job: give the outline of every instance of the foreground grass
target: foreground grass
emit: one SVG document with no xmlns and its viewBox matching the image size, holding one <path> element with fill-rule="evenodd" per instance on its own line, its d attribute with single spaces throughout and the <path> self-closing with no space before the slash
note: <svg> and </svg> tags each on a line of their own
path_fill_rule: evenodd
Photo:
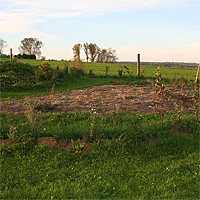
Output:
<svg viewBox="0 0 200 200">
<path fill-rule="evenodd" d="M 94 152 L 84 154 L 80 153 L 71 153 L 64 149 L 60 150 L 52 149 L 47 145 L 37 146 L 33 148 L 20 144 L 16 144 L 12 146 L 1 146 L 1 197 L 4 199 L 76 199 L 103 199 L 107 198 L 112 199 L 197 199 L 199 195 L 199 135 L 198 126 L 193 115 L 185 114 L 180 122 L 181 126 L 178 133 L 172 132 L 171 126 L 166 124 L 170 116 L 166 116 L 164 120 L 166 127 L 162 130 L 158 115 L 154 114 L 147 114 L 121 113 L 117 115 L 102 116 L 81 112 L 72 112 L 68 113 L 61 113 L 37 116 L 39 121 L 45 121 L 40 130 L 41 136 L 52 136 L 58 138 L 77 139 L 82 137 L 83 132 L 92 133 L 95 138 L 99 137 L 105 124 L 107 125 L 101 138 L 105 142 L 93 142 Z M 9 130 L 8 124 L 15 126 L 15 131 L 17 131 L 19 126 L 21 134 L 27 135 L 21 125 L 27 123 L 25 116 L 21 115 L 16 116 L 1 114 L 2 122 L 2 131 L 4 139 Z M 144 147 L 143 142 L 147 143 L 147 138 L 153 138 L 157 141 Z M 110 139 L 121 141 L 117 143 L 110 142 Z M 92 128 L 91 124 L 95 121 L 95 126 Z M 187 131 L 188 137 L 182 135 Z M 28 130 L 28 124 L 25 130 Z"/>
<path fill-rule="evenodd" d="M 199 199 L 199 148 L 198 135 L 194 134 L 189 137 L 185 137 L 176 135 L 171 135 L 167 138 L 160 140 L 160 141 L 138 149 L 132 148 L 125 143 L 117 144 L 113 144 L 108 142 L 96 147 L 94 152 L 85 154 L 76 154 L 70 153 L 65 150 L 60 150 L 52 149 L 46 145 L 36 147 L 27 153 L 21 145 L 10 147 L 3 146 L 1 149 L 1 198 L 6 199 L 80 199 L 103 199 L 107 198 L 112 199 Z"/>
</svg>

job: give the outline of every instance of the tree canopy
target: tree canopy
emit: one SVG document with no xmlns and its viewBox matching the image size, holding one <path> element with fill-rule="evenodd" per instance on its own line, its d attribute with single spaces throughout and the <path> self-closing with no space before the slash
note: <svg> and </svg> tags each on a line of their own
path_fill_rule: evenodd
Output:
<svg viewBox="0 0 200 200">
<path fill-rule="evenodd" d="M 43 45 L 44 47 L 44 44 L 36 38 L 24 38 L 21 42 L 20 47 L 19 45 L 19 50 L 21 54 L 30 54 L 28 55 L 32 54 L 36 55 L 40 57 L 41 53 L 42 55 L 41 48 Z"/>
<path fill-rule="evenodd" d="M 0 38 L 0 54 L 2 54 L 4 50 L 7 46 L 7 42 L 4 40 Z"/>
<path fill-rule="evenodd" d="M 80 60 L 80 53 L 82 46 L 81 44 L 78 44 L 74 45 L 72 49 L 74 54 L 74 59 L 76 60 Z"/>
</svg>

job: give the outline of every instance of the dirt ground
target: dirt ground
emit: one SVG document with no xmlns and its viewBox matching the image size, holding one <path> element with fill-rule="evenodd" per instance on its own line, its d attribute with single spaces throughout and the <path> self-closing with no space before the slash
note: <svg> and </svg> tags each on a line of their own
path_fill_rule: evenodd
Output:
<svg viewBox="0 0 200 200">
<path fill-rule="evenodd" d="M 156 108 L 153 103 L 154 102 L 158 105 L 158 109 L 161 105 L 158 100 L 158 96 L 155 90 L 155 87 L 148 87 L 136 86 L 132 87 L 131 85 L 120 84 L 118 85 L 106 85 L 96 86 L 89 88 L 82 89 L 60 94 L 59 93 L 51 95 L 27 99 L 23 99 L 10 101 L 5 101 L 1 102 L 1 112 L 18 114 L 20 113 L 24 113 L 24 104 L 28 101 L 35 102 L 36 105 L 41 105 L 45 103 L 49 103 L 53 109 L 49 110 L 42 109 L 37 112 L 48 114 L 49 112 L 54 113 L 58 112 L 78 110 L 79 111 L 85 111 L 90 113 L 95 110 L 98 113 L 104 115 L 110 114 L 113 112 L 121 112 L 119 111 L 131 112 L 131 111 L 139 113 L 150 113 L 155 112 Z M 185 112 L 189 112 L 193 110 L 193 104 L 192 97 L 188 94 L 191 92 L 191 88 L 185 88 L 182 90 L 179 88 L 168 87 L 167 90 L 169 90 L 169 101 L 165 104 L 167 105 L 166 110 L 174 110 L 175 108 L 174 103 L 184 106 Z M 70 150 L 71 141 L 67 140 L 55 139 L 50 137 L 48 138 L 40 138 L 39 141 L 40 144 L 48 144 L 52 147 L 61 148 L 67 148 L 67 150 Z M 83 153 L 93 149 L 88 141 L 86 135 L 81 142 L 85 142 L 85 147 L 82 151 Z M 0 143 L 8 144 L 8 145 L 13 143 L 9 140 L 1 140 Z"/>
<path fill-rule="evenodd" d="M 121 84 L 119 85 L 107 85 L 95 86 L 91 88 L 87 88 L 59 94 L 59 93 L 51 95 L 39 97 L 30 98 L 29 100 L 25 99 L 16 100 L 10 101 L 5 101 L 1 102 L 1 112 L 9 113 L 11 112 L 17 114 L 24 112 L 24 103 L 28 101 L 32 101 L 39 105 L 46 103 L 50 103 L 53 109 L 49 110 L 41 109 L 40 112 L 45 113 L 53 113 L 65 111 L 71 111 L 75 110 L 82 111 L 91 112 L 92 109 L 95 109 L 97 113 L 106 115 L 111 113 L 113 111 L 119 112 L 122 111 L 129 112 L 131 111 L 141 113 L 150 113 L 155 112 L 156 107 L 153 105 L 153 101 L 159 105 L 158 95 L 156 94 L 155 87 L 145 87 L 137 86 L 133 87 L 130 85 Z M 188 94 L 191 92 L 191 88 L 185 88 L 182 92 L 180 88 L 168 87 L 170 100 L 167 103 L 167 110 L 175 110 L 174 103 L 184 106 L 185 111 L 189 111 L 193 109 L 192 106 L 192 97 Z"/>
</svg>

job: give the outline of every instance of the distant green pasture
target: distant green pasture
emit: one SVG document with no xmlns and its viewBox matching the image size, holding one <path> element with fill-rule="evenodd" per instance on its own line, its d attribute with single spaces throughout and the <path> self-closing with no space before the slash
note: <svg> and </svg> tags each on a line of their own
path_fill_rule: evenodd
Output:
<svg viewBox="0 0 200 200">
<path fill-rule="evenodd" d="M 96 76 L 103 75 L 105 75 L 106 72 L 105 67 L 107 66 L 109 67 L 108 71 L 108 75 L 111 76 L 118 76 L 118 72 L 121 68 L 119 67 L 125 65 L 118 64 L 100 63 L 84 62 L 84 66 L 88 74 L 91 69 Z M 176 76 L 180 78 L 180 77 L 184 77 L 187 81 L 187 79 L 194 80 L 196 75 L 196 71 L 194 69 L 184 68 L 161 67 L 160 67 L 161 69 L 162 76 L 167 79 L 176 78 Z M 35 65 L 39 65 L 43 62 L 47 62 L 51 64 L 51 66 L 56 68 L 58 65 L 61 69 L 65 67 L 64 62 L 67 62 L 70 66 L 70 61 L 54 61 L 46 60 L 48 61 L 40 60 L 31 60 L 21 59 L 17 61 L 19 62 L 23 62 L 28 63 L 35 66 Z M 141 66 L 140 70 L 141 74 L 145 77 L 154 77 L 154 74 L 157 68 L 156 66 Z M 137 66 L 135 65 L 126 65 L 129 69 L 131 73 L 135 76 L 137 75 Z M 123 69 L 125 73 L 122 75 L 127 76 L 129 76 L 128 75 L 125 69 Z"/>
</svg>

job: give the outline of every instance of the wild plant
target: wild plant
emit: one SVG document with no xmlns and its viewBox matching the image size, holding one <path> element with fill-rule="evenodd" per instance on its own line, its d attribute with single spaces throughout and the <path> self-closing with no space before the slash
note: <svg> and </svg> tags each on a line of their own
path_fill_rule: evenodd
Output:
<svg viewBox="0 0 200 200">
<path fill-rule="evenodd" d="M 181 80 L 180 78 L 177 84 L 177 87 L 181 87 L 181 93 L 184 93 L 184 88 L 186 84 L 186 82 L 184 78 L 182 76 Z"/>
<path fill-rule="evenodd" d="M 124 67 L 120 66 L 122 68 L 118 70 L 118 74 L 121 78 L 123 74 L 123 68 Z"/>
<path fill-rule="evenodd" d="M 98 114 L 95 109 L 91 109 L 90 117 L 91 121 L 90 125 L 91 125 L 89 137 L 91 139 L 97 141 L 101 140 L 101 139 L 104 135 L 103 133 L 106 126 L 106 122 L 103 128 L 102 129 L 99 123 L 98 116 L 97 118 Z"/>
<path fill-rule="evenodd" d="M 153 87 L 155 84 L 155 82 L 153 78 L 149 79 L 146 80 L 148 84 L 149 84 Z"/>
<path fill-rule="evenodd" d="M 84 76 L 85 74 L 85 69 L 83 65 L 83 63 L 80 59 L 76 59 L 73 61 L 71 61 L 71 65 L 69 74 L 70 74 L 75 77 L 77 77 Z"/>
<path fill-rule="evenodd" d="M 124 66 L 124 67 L 126 70 L 129 76 L 132 77 L 132 74 L 127 66 Z"/>
<path fill-rule="evenodd" d="M 165 88 L 164 83 L 164 79 L 162 77 L 162 73 L 160 71 L 160 67 L 158 67 L 155 73 L 155 76 L 156 80 L 155 78 L 156 93 L 159 103 L 160 104 L 156 104 L 154 101 L 154 105 L 156 106 L 156 110 L 159 114 L 161 118 L 161 125 L 163 129 L 163 121 L 164 115 L 165 115 L 167 111 L 166 110 L 167 102 L 169 99 L 169 91 Z"/>
<path fill-rule="evenodd" d="M 28 145 L 31 147 L 31 146 L 36 144 L 38 139 L 40 136 L 42 132 L 40 130 L 41 125 L 44 123 L 41 119 L 39 119 L 37 115 L 35 113 L 35 108 L 36 102 L 34 101 L 30 101 L 30 99 L 26 99 L 24 105 L 23 104 L 24 109 L 24 113 L 26 118 L 24 122 L 17 126 L 14 120 L 12 124 L 10 124 L 5 121 L 4 121 L 10 128 L 7 134 L 10 140 L 11 139 L 13 141 Z"/>
<path fill-rule="evenodd" d="M 175 111 L 173 112 L 174 113 L 169 115 L 173 117 L 167 121 L 170 122 L 171 122 L 173 126 L 177 127 L 176 126 L 180 127 L 182 124 L 181 122 L 185 113 L 184 112 L 184 106 L 180 105 L 179 105 L 176 103 L 174 103 L 175 109 Z"/>
<path fill-rule="evenodd" d="M 49 94 L 47 89 L 47 98 L 43 100 L 45 101 L 40 102 L 37 102 L 37 105 L 35 107 L 36 110 L 40 110 L 45 112 L 49 110 L 53 110 L 54 106 L 53 107 L 53 102 L 54 86 L 56 85 L 53 85 L 51 89 L 51 91 Z"/>
<path fill-rule="evenodd" d="M 90 68 L 88 76 L 89 75 L 91 77 L 95 77 L 95 74 L 94 73 Z"/>
<path fill-rule="evenodd" d="M 75 142 L 72 138 L 71 141 L 70 149 L 73 151 L 74 149 L 75 153 L 80 153 L 84 148 L 85 147 L 85 143 L 80 141 L 80 139 L 79 139 L 76 141 Z"/>
<path fill-rule="evenodd" d="M 54 70 L 49 63 L 45 61 L 46 62 L 44 62 L 37 68 L 35 72 L 36 76 L 36 83 L 39 80 L 43 81 L 46 80 L 54 79 L 55 77 L 55 72 Z"/>
<path fill-rule="evenodd" d="M 65 75 L 68 75 L 69 71 L 69 66 L 67 61 L 63 61 L 63 63 L 65 67 L 64 66 L 64 71 Z"/>
<path fill-rule="evenodd" d="M 105 70 L 106 74 L 105 73 L 106 77 L 108 76 L 108 72 L 110 68 L 109 66 L 105 66 Z"/>
<path fill-rule="evenodd" d="M 195 115 L 195 119 L 197 126 L 198 129 L 199 127 L 199 118 L 200 106 L 200 102 L 199 89 L 198 91 L 196 87 L 194 87 L 190 93 L 190 94 L 192 98 L 194 111 Z"/>
</svg>

